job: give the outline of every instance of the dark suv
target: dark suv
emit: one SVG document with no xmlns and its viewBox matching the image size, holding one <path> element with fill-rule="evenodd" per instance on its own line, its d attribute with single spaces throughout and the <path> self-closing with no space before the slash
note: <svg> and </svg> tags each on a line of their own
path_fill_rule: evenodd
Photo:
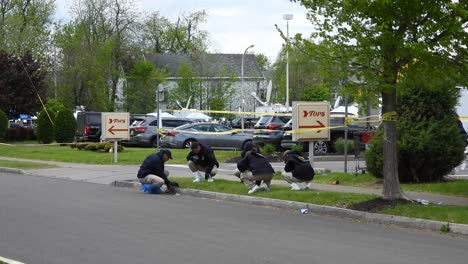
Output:
<svg viewBox="0 0 468 264">
<path fill-rule="evenodd" d="M 101 112 L 78 112 L 76 122 L 77 120 L 77 128 L 75 136 L 75 140 L 78 142 L 83 141 L 90 141 L 99 142 L 101 137 L 101 133 L 102 117 Z"/>
<path fill-rule="evenodd" d="M 157 117 L 152 116 L 148 116 L 144 121 L 139 122 L 135 122 L 129 127 L 130 137 L 129 141 L 121 141 L 122 144 L 128 146 L 137 146 L 152 147 L 156 147 L 157 143 L 157 139 L 158 121 Z M 186 124 L 193 123 L 194 121 L 184 118 L 169 118 L 162 117 L 162 128 L 174 128 Z"/>
<path fill-rule="evenodd" d="M 282 129 L 285 124 L 291 119 L 291 116 L 282 116 L 268 115 L 260 118 L 258 122 L 254 125 L 253 143 L 260 146 L 269 145 L 273 145 L 276 149 L 280 149 L 280 145 L 283 135 L 284 131 Z"/>
</svg>

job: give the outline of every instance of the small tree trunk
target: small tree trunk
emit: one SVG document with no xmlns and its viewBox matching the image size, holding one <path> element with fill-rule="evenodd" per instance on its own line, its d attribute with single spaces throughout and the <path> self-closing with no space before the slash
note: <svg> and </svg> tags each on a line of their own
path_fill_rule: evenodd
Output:
<svg viewBox="0 0 468 264">
<path fill-rule="evenodd" d="M 400 186 L 398 172 L 397 138 L 396 124 L 396 120 L 392 118 L 391 113 L 396 111 L 396 90 L 382 93 L 383 105 L 383 117 L 382 115 L 384 132 L 383 137 L 383 157 L 384 161 L 383 172 L 384 179 L 383 192 L 383 199 L 393 200 L 403 198 Z"/>
</svg>

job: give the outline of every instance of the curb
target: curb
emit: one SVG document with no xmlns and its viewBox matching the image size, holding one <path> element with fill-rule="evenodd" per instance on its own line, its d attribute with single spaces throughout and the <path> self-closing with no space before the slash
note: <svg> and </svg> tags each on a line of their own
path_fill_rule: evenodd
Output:
<svg viewBox="0 0 468 264">
<path fill-rule="evenodd" d="M 21 174 L 25 174 L 25 172 L 24 171 L 20 169 L 8 168 L 4 167 L 0 167 L 0 172 L 11 173 Z"/>
<path fill-rule="evenodd" d="M 242 195 L 236 195 L 190 189 L 179 189 L 179 193 L 196 197 L 231 201 L 244 203 L 261 206 L 266 206 L 283 209 L 293 209 L 295 210 L 306 209 L 310 212 L 322 215 L 332 216 L 340 218 L 345 218 L 355 220 L 362 220 L 373 223 L 391 225 L 407 228 L 412 228 L 440 232 L 442 228 L 449 226 L 451 233 L 468 235 L 468 225 L 431 220 L 373 213 L 359 211 L 336 207 L 312 204 L 266 198 Z M 139 188 L 141 184 L 137 182 L 115 181 L 110 185 L 118 187 L 135 188 Z"/>
<path fill-rule="evenodd" d="M 1 262 L 9 264 L 25 264 L 25 263 L 10 259 L 6 258 L 0 256 L 0 262 Z"/>
</svg>

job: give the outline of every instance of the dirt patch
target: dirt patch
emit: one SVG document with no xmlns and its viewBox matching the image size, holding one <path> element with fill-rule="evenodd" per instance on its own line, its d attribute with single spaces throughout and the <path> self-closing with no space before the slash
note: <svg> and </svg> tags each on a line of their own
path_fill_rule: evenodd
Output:
<svg viewBox="0 0 468 264">
<path fill-rule="evenodd" d="M 349 209 L 367 212 L 378 212 L 385 209 L 395 207 L 396 205 L 403 204 L 409 204 L 413 202 L 406 200 L 402 199 L 396 200 L 386 200 L 382 198 L 377 198 L 375 199 L 374 199 L 352 205 L 347 208 Z"/>
</svg>

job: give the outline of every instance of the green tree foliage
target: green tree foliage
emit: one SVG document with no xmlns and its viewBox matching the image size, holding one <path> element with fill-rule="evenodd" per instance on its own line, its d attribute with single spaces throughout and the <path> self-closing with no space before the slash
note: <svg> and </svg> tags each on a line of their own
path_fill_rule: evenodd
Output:
<svg viewBox="0 0 468 264">
<path fill-rule="evenodd" d="M 0 139 L 4 139 L 5 137 L 6 132 L 8 128 L 8 118 L 6 114 L 1 109 L 0 112 Z"/>
<path fill-rule="evenodd" d="M 399 83 L 397 131 L 399 135 L 398 148 L 399 180 L 403 182 L 419 182 L 440 181 L 446 175 L 464 159 L 465 142 L 456 124 L 457 116 L 455 109 L 459 93 L 454 77 L 459 73 L 449 71 L 449 67 L 435 60 L 428 63 L 419 62 L 417 66 L 412 67 L 406 72 L 407 77 Z M 383 165 L 382 130 L 374 136 L 369 151 L 366 155 L 366 162 L 369 172 L 378 177 L 383 177 Z"/>
<path fill-rule="evenodd" d="M 46 57 L 48 57 L 47 53 L 50 47 L 50 40 L 49 38 L 54 8 L 54 0 L 33 1 L 29 0 L 2 0 L 0 3 L 0 50 L 4 50 L 9 53 L 18 56 L 24 56 L 24 54 L 32 52 L 34 58 L 39 59 L 44 62 Z"/>
<path fill-rule="evenodd" d="M 207 99 L 208 105 L 208 109 L 213 110 L 224 110 L 228 108 L 227 105 L 231 100 L 235 92 L 232 87 L 232 85 L 235 81 L 235 77 L 233 73 L 229 74 L 226 68 L 220 70 L 220 76 L 229 76 L 230 74 L 230 79 L 227 80 L 223 79 L 219 79 L 212 81 L 208 83 L 208 89 L 207 93 L 209 96 Z M 215 118 L 225 117 L 225 114 L 218 114 L 214 113 L 209 115 Z"/>
<path fill-rule="evenodd" d="M 42 108 L 42 106 L 39 98 L 45 101 L 47 93 L 47 88 L 45 80 L 45 72 L 37 61 L 33 60 L 32 55 L 29 53 L 19 58 L 0 50 L 0 109 L 6 113 L 13 111 L 19 114 L 28 114 L 33 115 Z"/>
<path fill-rule="evenodd" d="M 63 109 L 57 113 L 55 120 L 55 130 L 54 128 L 55 136 L 55 141 L 59 143 L 66 143 L 73 142 L 76 130 L 77 124 L 75 119 L 73 115 L 73 112 L 67 109 Z"/>
<path fill-rule="evenodd" d="M 51 119 L 49 117 L 45 110 L 43 110 L 39 112 L 39 113 L 37 121 L 37 126 L 36 135 L 39 143 L 46 144 L 52 143 L 54 140 L 54 126 Z M 54 117 L 53 115 L 52 118 Z"/>
<path fill-rule="evenodd" d="M 418 67 L 418 63 L 426 63 L 430 56 L 434 56 L 438 62 L 457 70 L 460 74 L 456 76 L 459 82 L 464 85 L 467 81 L 466 77 L 467 67 L 466 59 L 467 52 L 468 34 L 466 30 L 468 2 L 447 0 L 435 1 L 410 1 L 404 0 L 382 1 L 334 1 L 312 0 L 293 0 L 293 2 L 299 2 L 309 10 L 308 16 L 317 27 L 317 33 L 312 35 L 312 39 L 321 38 L 332 47 L 333 52 L 323 56 L 338 62 L 340 71 L 347 74 L 346 81 L 364 81 L 366 88 L 377 91 L 381 94 L 382 100 L 383 124 L 383 165 L 384 185 L 383 194 L 385 199 L 397 199 L 402 197 L 398 179 L 397 136 L 397 126 L 393 120 L 397 107 L 397 88 L 399 81 L 403 78 L 408 78 L 410 74 L 418 74 L 411 71 L 411 67 Z M 314 46 L 308 41 L 303 41 L 309 45 Z"/>
<path fill-rule="evenodd" d="M 146 52 L 153 53 L 187 53 L 196 50 L 202 52 L 208 48 L 208 33 L 200 28 L 201 25 L 206 22 L 207 14 L 205 10 L 201 10 L 192 13 L 184 14 L 178 17 L 177 21 L 173 22 L 162 16 L 157 12 L 152 14 L 144 21 L 143 34 L 143 41 Z"/>
<path fill-rule="evenodd" d="M 271 65 L 269 58 L 265 55 L 261 53 L 257 54 L 256 53 L 256 58 L 258 65 L 262 71 L 266 71 L 270 69 Z"/>
<path fill-rule="evenodd" d="M 156 108 L 156 97 L 157 87 L 164 79 L 164 73 L 154 67 L 154 66 L 151 62 L 141 61 L 135 65 L 135 66 L 129 73 L 127 77 L 128 83 L 124 90 L 125 100 L 124 106 L 127 111 L 133 113 L 146 113 L 153 112 Z"/>
<path fill-rule="evenodd" d="M 176 73 L 176 77 L 179 77 L 177 81 L 177 87 L 173 88 L 170 93 L 166 93 L 166 97 L 167 105 L 169 109 L 178 109 L 181 107 L 176 103 L 179 102 L 185 108 L 189 98 L 191 99 L 191 105 L 195 105 L 194 104 L 195 99 L 201 95 L 202 90 L 197 88 L 201 87 L 200 86 L 200 81 L 195 78 L 195 74 L 190 65 L 186 63 L 182 63 L 178 69 Z M 190 108 L 190 105 L 187 106 Z"/>
</svg>

